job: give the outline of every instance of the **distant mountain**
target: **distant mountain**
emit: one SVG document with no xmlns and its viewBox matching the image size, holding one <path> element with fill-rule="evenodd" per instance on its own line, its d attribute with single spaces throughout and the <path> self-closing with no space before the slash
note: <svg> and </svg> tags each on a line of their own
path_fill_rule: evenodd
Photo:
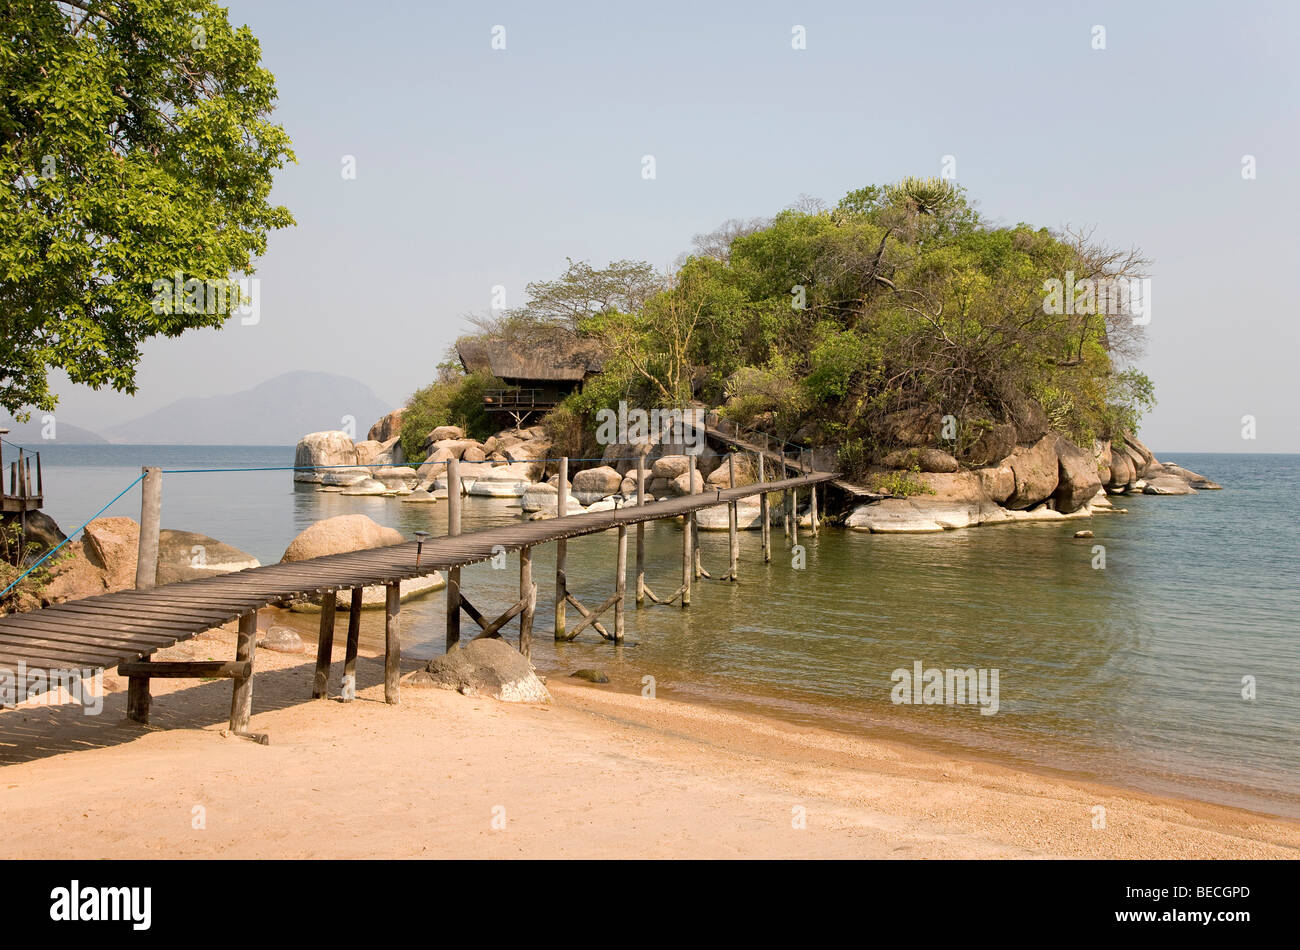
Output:
<svg viewBox="0 0 1300 950">
<path fill-rule="evenodd" d="M 0 429 L 9 429 L 10 433 L 4 436 L 8 441 L 38 449 L 49 441 L 43 436 L 47 426 L 42 420 L 45 414 L 33 411 L 31 422 L 23 423 L 17 422 L 7 415 L 0 414 Z M 77 444 L 102 444 L 108 441 L 99 434 L 63 421 L 56 412 L 53 434 L 56 443 Z"/>
<path fill-rule="evenodd" d="M 352 378 L 327 373 L 302 371 L 282 374 L 246 391 L 227 395 L 183 398 L 134 420 L 104 429 L 103 434 L 113 442 L 167 444 L 247 445 L 293 445 L 307 432 L 345 428 L 345 416 L 354 419 L 356 438 L 363 439 L 372 423 L 395 408 L 379 398 L 366 384 Z"/>
</svg>

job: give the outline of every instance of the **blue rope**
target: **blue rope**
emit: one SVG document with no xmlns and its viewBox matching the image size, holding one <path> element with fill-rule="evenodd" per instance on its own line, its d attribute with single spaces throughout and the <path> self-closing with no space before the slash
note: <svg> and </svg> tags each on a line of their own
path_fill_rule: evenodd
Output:
<svg viewBox="0 0 1300 950">
<path fill-rule="evenodd" d="M 251 472 L 256 471 L 309 471 L 335 469 L 380 468 L 396 467 L 393 462 L 357 464 L 286 466 L 238 468 L 170 469 L 163 470 L 163 474 Z M 540 458 L 516 460 L 518 462 L 559 462 L 559 456 L 545 459 Z M 569 462 L 602 461 L 610 461 L 603 458 L 570 458 Z M 427 465 L 446 465 L 446 461 L 415 463 L 420 466 Z M 509 464 L 506 463 L 486 461 L 481 463 L 463 463 L 466 464 Z"/>
<path fill-rule="evenodd" d="M 21 574 L 0 594 L 1 599 L 7 594 L 42 563 L 70 541 L 74 536 L 82 531 L 89 523 L 93 521 L 139 483 L 144 477 L 143 471 L 135 480 L 93 516 L 43 556 L 26 571 Z"/>
</svg>

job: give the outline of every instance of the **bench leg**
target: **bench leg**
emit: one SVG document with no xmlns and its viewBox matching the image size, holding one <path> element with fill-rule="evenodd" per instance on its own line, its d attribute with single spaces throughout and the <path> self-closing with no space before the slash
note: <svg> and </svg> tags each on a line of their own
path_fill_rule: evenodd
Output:
<svg viewBox="0 0 1300 950">
<path fill-rule="evenodd" d="M 151 702 L 150 681 L 148 677 L 140 676 L 129 676 L 128 681 L 127 716 L 129 720 L 143 724 L 149 724 Z M 138 663 L 147 663 L 151 661 L 151 655 L 144 655 L 139 659 Z"/>
</svg>

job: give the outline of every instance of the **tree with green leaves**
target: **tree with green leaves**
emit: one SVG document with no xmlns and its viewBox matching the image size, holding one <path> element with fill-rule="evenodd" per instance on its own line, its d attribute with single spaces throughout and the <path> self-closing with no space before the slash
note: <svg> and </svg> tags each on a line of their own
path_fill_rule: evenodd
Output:
<svg viewBox="0 0 1300 950">
<path fill-rule="evenodd" d="M 294 224 L 288 209 L 269 203 L 273 174 L 293 158 L 287 133 L 270 118 L 277 95 L 273 75 L 260 64 L 260 44 L 247 27 L 233 28 L 224 9 L 211 0 L 0 0 L 0 348 L 0 407 L 19 415 L 54 408 L 58 396 L 50 388 L 49 371 L 61 368 L 73 382 L 132 393 L 143 341 L 202 327 L 220 327 L 241 302 L 237 292 L 215 307 L 209 295 L 164 292 L 179 276 L 187 289 L 230 285 L 234 276 L 252 274 L 270 231 Z"/>
</svg>

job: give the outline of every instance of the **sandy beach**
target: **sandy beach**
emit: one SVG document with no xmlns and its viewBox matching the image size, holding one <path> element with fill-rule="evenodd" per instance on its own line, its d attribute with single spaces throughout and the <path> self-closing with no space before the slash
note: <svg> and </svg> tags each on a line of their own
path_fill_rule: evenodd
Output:
<svg viewBox="0 0 1300 950">
<path fill-rule="evenodd" d="M 102 715 L 90 717 L 74 705 L 30 705 L 0 712 L 0 804 L 13 857 L 584 858 L 973 858 L 1294 858 L 1300 855 L 1300 824 L 1228 808 L 1127 792 L 681 702 L 618 693 L 576 681 L 550 679 L 553 705 L 518 706 L 439 690 L 404 689 L 398 707 L 382 702 L 382 662 L 363 655 L 356 702 L 309 701 L 313 650 L 297 656 L 258 651 L 252 728 L 271 737 L 267 746 L 222 734 L 229 713 L 230 683 L 155 680 L 153 726 L 126 722 L 124 684 L 110 676 Z M 157 659 L 224 658 L 233 651 L 233 630 L 223 627 L 157 655 Z M 1097 805 L 1105 808 L 1105 828 L 1092 827 Z"/>
</svg>

